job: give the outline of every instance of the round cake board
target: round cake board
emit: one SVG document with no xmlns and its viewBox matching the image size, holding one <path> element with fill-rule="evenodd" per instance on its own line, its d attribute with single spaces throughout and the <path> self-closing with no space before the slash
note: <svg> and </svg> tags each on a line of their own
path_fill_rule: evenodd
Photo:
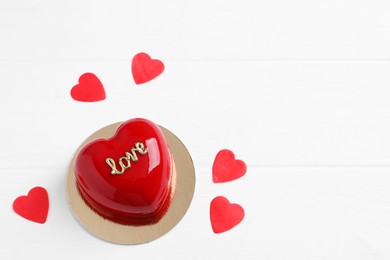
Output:
<svg viewBox="0 0 390 260">
<path fill-rule="evenodd" d="M 174 167 L 176 182 L 174 194 L 170 205 L 166 213 L 159 222 L 154 224 L 139 226 L 124 225 L 113 222 L 104 218 L 98 214 L 85 203 L 78 190 L 74 170 L 74 162 L 80 149 L 86 144 L 93 140 L 100 138 L 109 138 L 115 134 L 117 128 L 123 122 L 119 122 L 104 127 L 91 135 L 82 143 L 75 153 L 69 165 L 67 175 L 67 195 L 70 206 L 75 216 L 84 227 L 95 236 L 107 241 L 120 244 L 140 244 L 148 242 L 158 238 L 170 231 L 183 217 L 187 211 L 191 203 L 194 194 L 195 186 L 195 172 L 192 160 L 190 155 L 184 144 L 171 132 L 166 128 L 159 126 L 163 133 L 168 143 L 174 163 Z"/>
</svg>

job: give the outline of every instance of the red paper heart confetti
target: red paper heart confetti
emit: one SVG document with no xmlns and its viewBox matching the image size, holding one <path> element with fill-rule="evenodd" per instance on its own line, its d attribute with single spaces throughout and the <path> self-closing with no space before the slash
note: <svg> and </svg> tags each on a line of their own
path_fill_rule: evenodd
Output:
<svg viewBox="0 0 390 260">
<path fill-rule="evenodd" d="M 243 208 L 239 205 L 230 203 L 229 200 L 222 196 L 218 196 L 211 201 L 210 208 L 210 219 L 212 228 L 215 233 L 221 233 L 229 230 L 236 226 L 244 219 L 245 213 Z"/>
<path fill-rule="evenodd" d="M 75 85 L 71 90 L 71 96 L 74 100 L 78 101 L 87 102 L 94 102 L 104 100 L 106 97 L 105 91 L 103 86 L 100 80 L 99 80 L 97 76 L 92 73 L 85 73 L 80 76 L 79 80 L 79 84 Z"/>
<path fill-rule="evenodd" d="M 161 74 L 164 70 L 164 63 L 159 60 L 155 59 L 151 59 L 151 57 L 147 54 L 142 52 L 137 54 L 133 57 L 132 64 L 132 72 L 134 80 L 136 84 L 140 84 L 145 83 L 155 78 Z"/>
<path fill-rule="evenodd" d="M 218 183 L 227 182 L 232 181 L 243 176 L 246 172 L 247 168 L 245 163 L 243 161 L 235 159 L 235 156 L 233 152 L 227 149 L 219 151 L 216 157 L 212 169 L 212 176 L 213 182 Z"/>
<path fill-rule="evenodd" d="M 13 203 L 13 208 L 16 213 L 22 217 L 31 221 L 43 224 L 45 223 L 47 218 L 49 206 L 49 200 L 47 191 L 42 187 L 35 187 L 29 191 L 27 196 L 21 196 L 15 199 Z"/>
</svg>

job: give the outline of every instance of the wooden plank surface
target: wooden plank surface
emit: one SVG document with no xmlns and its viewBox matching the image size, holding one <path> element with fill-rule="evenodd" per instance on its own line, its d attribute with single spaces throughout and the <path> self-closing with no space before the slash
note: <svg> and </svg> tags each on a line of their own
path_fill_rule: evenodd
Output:
<svg viewBox="0 0 390 260">
<path fill-rule="evenodd" d="M 158 257 L 165 259 L 316 259 L 389 259 L 390 226 L 388 220 L 390 216 L 389 197 L 390 176 L 388 168 L 334 167 L 298 167 L 293 169 L 289 167 L 250 167 L 246 176 L 236 182 L 216 185 L 211 183 L 210 168 L 197 167 L 197 186 L 193 202 L 186 216 L 172 231 L 159 239 L 147 244 L 135 246 L 120 246 L 102 241 L 94 237 L 79 225 L 67 206 L 65 191 L 65 174 L 64 167 L 45 167 L 38 170 L 15 170 L 7 179 L 7 186 L 3 183 L 0 192 L 0 208 L 2 215 L 0 225 L 2 232 L 0 255 L 7 259 L 51 259 L 60 255 L 65 258 L 79 258 L 92 257 L 96 259 L 106 259 L 114 256 L 118 259 L 126 259 L 131 255 L 140 259 L 148 259 Z M 51 205 L 48 219 L 45 225 L 31 223 L 15 215 L 8 204 L 23 191 L 35 185 L 43 185 L 48 189 Z M 208 217 L 209 203 L 214 196 L 224 195 L 232 202 L 239 203 L 245 208 L 246 217 L 242 223 L 234 229 L 218 236 L 212 233 Z"/>
<path fill-rule="evenodd" d="M 0 186 L 0 259 L 77 259 L 81 258 L 106 259 L 213 259 L 341 259 L 390 259 L 390 33 L 390 2 L 382 0 L 277 1 L 198 1 L 191 3 L 176 1 L 83 1 L 5 0 L 0 2 L 0 109 L 1 113 L 0 172 L 2 179 Z M 170 233 L 155 241 L 144 245 L 127 247 L 104 242 L 92 236 L 78 224 L 67 204 L 65 189 L 66 168 L 74 151 L 88 135 L 106 125 L 135 117 L 146 117 L 171 130 L 185 143 L 193 158 L 197 180 L 194 198 L 187 215 Z M 41 225 L 23 220 L 12 211 L 12 201 L 36 185 L 48 189 L 51 204 L 47 224 Z M 218 235 L 212 232 L 209 219 L 209 203 L 217 195 L 224 195 L 231 201 L 242 205 L 246 213 L 244 221 L 231 231 Z M 232 183 L 212 184 L 211 169 L 216 152 L 227 147 L 248 164 L 247 175 Z M 72 100 L 69 93 L 81 74 L 92 71 L 100 78 L 106 90 L 107 100 L 95 103 L 82 103 Z M 164 61 L 166 69 L 161 76 L 144 85 L 136 86 L 131 75 L 131 58 L 140 51 L 148 52 L 152 57 Z"/>
<path fill-rule="evenodd" d="M 385 0 L 340 0 L 316 1 L 305 0 L 289 1 L 285 0 L 267 1 L 210 1 L 202 0 L 191 3 L 176 1 L 138 1 L 130 3 L 126 1 L 55 1 L 49 2 L 41 0 L 27 1 L 17 1 L 5 0 L 0 3 L 0 24 L 1 38 L 0 60 L 48 60 L 53 61 L 64 60 L 123 61 L 131 51 L 145 50 L 175 60 L 208 60 L 309 59 L 388 60 L 390 56 L 390 20 L 388 16 L 390 8 L 390 2 Z"/>
<path fill-rule="evenodd" d="M 104 125 L 134 117 L 146 117 L 170 129 L 185 141 L 199 166 L 209 166 L 218 149 L 229 148 L 234 150 L 252 166 L 390 166 L 390 78 L 387 73 L 390 69 L 390 63 L 384 62 L 189 62 L 167 62 L 164 76 L 144 86 L 136 86 L 132 81 L 129 62 L 104 63 L 76 63 L 57 62 L 53 63 L 0 63 L 0 70 L 5 72 L 0 80 L 0 95 L 4 126 L 0 129 L 0 133 L 11 141 L 3 144 L 2 157 L 16 159 L 26 147 L 35 147 L 27 151 L 34 160 L 20 162 L 19 167 L 33 166 L 38 167 L 53 163 L 63 163 L 83 139 Z M 88 71 L 94 72 L 100 77 L 107 91 L 107 100 L 92 104 L 75 102 L 69 95 L 70 90 L 77 82 L 79 75 Z M 59 145 L 66 154 L 62 157 L 58 154 L 48 155 L 47 149 L 57 150 Z M 13 168 L 13 160 L 2 160 L 0 164 Z M 36 159 L 43 156 L 51 156 L 45 160 Z M 39 145 L 45 140 L 48 146 Z"/>
</svg>

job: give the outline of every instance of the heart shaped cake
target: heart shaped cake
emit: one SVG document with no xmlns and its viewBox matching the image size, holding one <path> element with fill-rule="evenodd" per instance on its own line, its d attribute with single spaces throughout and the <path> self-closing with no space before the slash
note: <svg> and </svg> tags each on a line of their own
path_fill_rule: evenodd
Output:
<svg viewBox="0 0 390 260">
<path fill-rule="evenodd" d="M 85 145 L 77 154 L 74 167 L 77 187 L 82 198 L 99 215 L 113 222 L 126 225 L 146 225 L 156 223 L 162 218 L 167 211 L 171 202 L 175 188 L 174 163 L 166 140 L 160 128 L 149 120 L 136 118 L 129 120 L 121 124 L 114 135 L 108 139 L 97 139 Z"/>
</svg>

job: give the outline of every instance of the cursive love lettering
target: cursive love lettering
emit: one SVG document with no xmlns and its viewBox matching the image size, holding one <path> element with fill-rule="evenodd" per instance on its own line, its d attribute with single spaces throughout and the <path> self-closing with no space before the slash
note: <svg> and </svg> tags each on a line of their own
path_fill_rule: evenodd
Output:
<svg viewBox="0 0 390 260">
<path fill-rule="evenodd" d="M 138 158 L 136 152 L 137 152 L 142 155 L 145 155 L 148 151 L 148 149 L 144 147 L 144 144 L 140 142 L 136 142 L 134 146 L 131 150 L 131 152 L 126 152 L 124 157 L 119 158 L 118 163 L 120 167 L 120 170 L 118 170 L 116 163 L 113 158 L 108 158 L 106 159 L 106 163 L 110 166 L 112 171 L 111 172 L 112 175 L 119 175 L 123 174 L 125 170 L 131 167 L 131 162 L 138 162 Z"/>
</svg>

